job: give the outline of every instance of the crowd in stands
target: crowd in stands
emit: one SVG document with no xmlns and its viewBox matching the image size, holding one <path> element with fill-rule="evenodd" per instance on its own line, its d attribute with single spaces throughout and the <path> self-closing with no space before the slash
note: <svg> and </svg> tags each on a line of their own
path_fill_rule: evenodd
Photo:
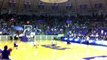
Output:
<svg viewBox="0 0 107 60">
<path fill-rule="evenodd" d="M 57 16 L 41 15 L 31 15 L 33 16 L 24 15 L 8 14 L 2 14 L 4 15 L 0 15 L 0 31 L 2 31 L 2 34 L 13 34 L 13 30 L 14 32 L 13 27 L 16 26 L 21 26 L 23 27 L 25 25 L 32 25 L 33 27 L 32 32 L 33 30 L 36 34 L 37 35 L 45 35 L 43 34 L 49 35 L 53 35 L 62 34 L 69 35 L 71 34 L 76 35 L 80 35 L 84 36 L 89 35 L 91 37 L 96 36 L 94 37 L 98 37 L 102 39 L 103 39 L 107 38 L 107 15 L 102 15 L 104 14 L 99 15 L 97 14 L 89 15 L 85 15 L 85 16 L 77 14 L 76 16 Z"/>
</svg>

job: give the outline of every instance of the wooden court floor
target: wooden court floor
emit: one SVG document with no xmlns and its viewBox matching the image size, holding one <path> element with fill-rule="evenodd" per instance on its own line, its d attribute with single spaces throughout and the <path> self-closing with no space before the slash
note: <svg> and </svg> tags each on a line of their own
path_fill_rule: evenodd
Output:
<svg viewBox="0 0 107 60">
<path fill-rule="evenodd" d="M 39 48 L 34 47 L 31 42 L 28 42 L 24 43 L 26 42 L 17 41 L 18 45 L 19 45 L 17 50 L 15 47 L 14 49 L 13 45 L 13 41 L 0 41 L 0 47 L 2 50 L 4 45 L 8 45 L 8 47 L 13 49 L 10 56 L 11 60 L 81 60 L 86 57 L 97 56 L 106 55 L 107 57 L 107 47 L 93 46 L 89 46 L 80 44 L 76 44 L 72 43 L 71 45 L 67 45 L 63 42 L 59 41 L 57 41 L 57 46 L 60 46 L 62 48 L 68 48 L 64 50 L 60 50 L 48 48 L 41 46 L 44 45 L 49 45 L 53 42 L 50 40 L 46 40 L 44 41 L 38 41 L 39 46 L 37 47 Z"/>
</svg>

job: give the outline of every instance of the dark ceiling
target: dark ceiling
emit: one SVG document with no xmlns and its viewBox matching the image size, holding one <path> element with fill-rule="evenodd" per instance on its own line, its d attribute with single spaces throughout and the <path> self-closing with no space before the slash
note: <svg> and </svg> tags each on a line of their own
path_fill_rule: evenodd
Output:
<svg viewBox="0 0 107 60">
<path fill-rule="evenodd" d="M 107 12 L 107 0 L 68 0 L 67 2 L 59 3 L 46 3 L 39 0 L 0 0 L 0 10 L 1 14 L 7 13 L 12 14 L 65 14 L 69 15 L 72 14 L 72 15 L 77 13 L 84 14 L 89 14 L 94 12 L 95 13 L 102 13 L 106 14 Z"/>
</svg>

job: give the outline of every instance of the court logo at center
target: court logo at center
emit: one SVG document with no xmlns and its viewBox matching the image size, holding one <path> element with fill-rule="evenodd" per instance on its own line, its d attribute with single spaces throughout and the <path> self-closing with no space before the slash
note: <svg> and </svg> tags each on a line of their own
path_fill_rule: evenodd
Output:
<svg viewBox="0 0 107 60">
<path fill-rule="evenodd" d="M 88 57 L 82 59 L 84 60 L 107 60 L 107 56 L 96 56 L 92 57 Z"/>
</svg>

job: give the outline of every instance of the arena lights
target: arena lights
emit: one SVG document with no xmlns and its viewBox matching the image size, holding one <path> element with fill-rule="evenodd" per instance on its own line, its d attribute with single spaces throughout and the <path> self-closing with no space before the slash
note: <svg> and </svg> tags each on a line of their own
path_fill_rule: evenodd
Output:
<svg viewBox="0 0 107 60">
<path fill-rule="evenodd" d="M 46 3 L 63 3 L 69 1 L 67 0 L 39 0 Z"/>
</svg>

